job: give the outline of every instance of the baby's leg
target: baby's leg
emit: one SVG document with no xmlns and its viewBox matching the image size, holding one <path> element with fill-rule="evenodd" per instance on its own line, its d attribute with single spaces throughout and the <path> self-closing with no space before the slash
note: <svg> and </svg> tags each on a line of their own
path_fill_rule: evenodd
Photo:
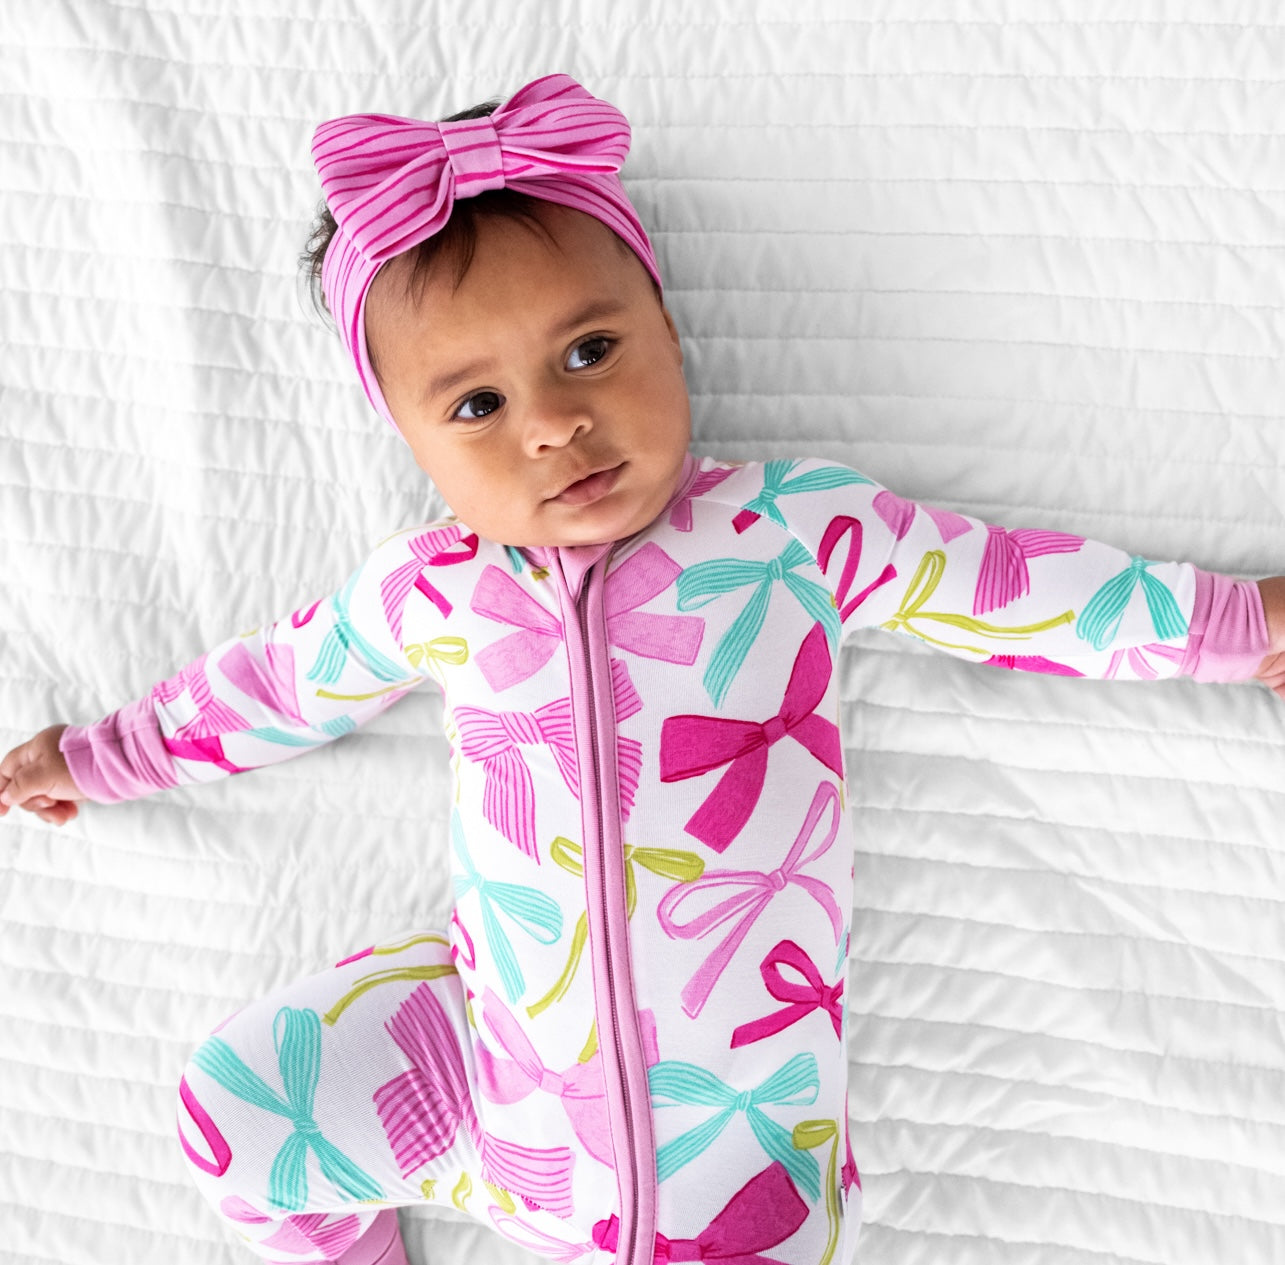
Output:
<svg viewBox="0 0 1285 1265">
<path fill-rule="evenodd" d="M 341 1261 L 346 1265 L 402 1265 L 404 1259 L 393 1206 L 414 1203 L 452 1203 L 461 1208 L 474 1183 L 481 1185 L 472 1094 L 476 1081 L 464 996 L 444 933 L 422 933 L 357 955 L 249 1005 L 224 1022 L 195 1052 L 180 1084 L 179 1137 L 198 1189 L 256 1254 L 268 1260 L 291 1263 Z"/>
</svg>

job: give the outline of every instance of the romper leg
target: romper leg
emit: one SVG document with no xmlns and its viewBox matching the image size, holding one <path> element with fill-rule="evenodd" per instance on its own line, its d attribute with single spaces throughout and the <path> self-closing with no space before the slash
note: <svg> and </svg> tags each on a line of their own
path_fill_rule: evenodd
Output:
<svg viewBox="0 0 1285 1265">
<path fill-rule="evenodd" d="M 342 1262 L 346 1265 L 399 1265 L 404 1260 L 392 1207 L 413 1203 L 449 1203 L 462 1184 L 480 1172 L 471 1095 L 476 1082 L 464 996 L 445 934 L 430 931 L 363 952 L 248 1005 L 222 1024 L 194 1053 L 179 1084 L 179 1140 L 200 1192 L 257 1255 L 273 1262 Z"/>
</svg>

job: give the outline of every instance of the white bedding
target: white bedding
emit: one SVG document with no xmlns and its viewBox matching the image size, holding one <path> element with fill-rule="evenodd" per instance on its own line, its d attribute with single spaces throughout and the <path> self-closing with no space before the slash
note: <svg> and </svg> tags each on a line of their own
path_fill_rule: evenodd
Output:
<svg viewBox="0 0 1285 1265">
<path fill-rule="evenodd" d="M 318 194 L 307 147 L 316 121 L 356 109 L 439 116 L 562 69 L 623 108 L 635 125 L 626 181 L 653 236 L 687 354 L 698 452 L 736 458 L 815 454 L 850 462 L 904 495 L 1007 524 L 1079 531 L 1147 555 L 1253 577 L 1285 571 L 1285 25 L 1271 0 L 882 0 L 875 2 L 501 0 L 9 0 L 0 33 L 0 753 L 52 722 L 97 720 L 216 642 L 331 592 L 375 541 L 442 508 L 404 448 L 367 406 L 338 342 L 301 301 L 294 271 Z M 842 663 L 851 805 L 861 833 L 850 989 L 852 1139 L 867 1198 L 859 1265 L 1071 1265 L 1285 1261 L 1285 931 L 1285 708 L 1262 687 L 1067 681 L 974 668 L 885 633 L 864 633 Z M 249 1260 L 188 1184 L 173 1133 L 175 1084 L 189 1050 L 238 1004 L 375 940 L 446 919 L 446 751 L 437 696 L 422 692 L 328 749 L 242 777 L 108 808 L 91 805 L 60 831 L 17 812 L 0 824 L 0 1263 L 223 1265 Z M 532 1258 L 467 1222 L 436 1221 L 403 1212 L 412 1265 L 495 1265 Z"/>
</svg>

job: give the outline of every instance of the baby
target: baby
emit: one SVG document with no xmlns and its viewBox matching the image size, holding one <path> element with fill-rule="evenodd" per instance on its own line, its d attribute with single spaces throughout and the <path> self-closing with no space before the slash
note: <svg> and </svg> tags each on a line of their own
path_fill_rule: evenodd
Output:
<svg viewBox="0 0 1285 1265">
<path fill-rule="evenodd" d="M 386 538 L 334 594 L 211 650 L 135 702 L 89 727 L 52 725 L 0 761 L 0 814 L 15 804 L 62 825 L 86 798 L 105 804 L 273 764 L 346 734 L 431 677 L 443 691 L 455 784 L 450 820 L 456 909 L 447 927 L 416 931 L 367 949 L 236 1013 L 197 1048 L 179 1085 L 179 1140 L 201 1192 L 264 1260 L 369 1265 L 405 1262 L 394 1207 L 414 1203 L 453 1205 L 558 1262 L 756 1260 L 821 1265 L 852 1259 L 860 1218 L 860 1181 L 847 1139 L 845 989 L 853 862 L 835 669 L 844 628 L 883 626 L 977 663 L 1074 677 L 1260 679 L 1285 697 L 1285 577 L 1244 583 L 1178 563 L 1153 563 L 1065 532 L 1003 528 L 906 501 L 849 467 L 811 458 L 737 464 L 689 455 L 690 415 L 680 342 L 648 240 L 617 176 L 629 145 L 626 119 L 562 74 L 439 124 L 362 114 L 321 125 L 313 149 L 329 209 L 314 240 L 314 271 L 373 407 L 394 426 L 454 513 Z"/>
</svg>

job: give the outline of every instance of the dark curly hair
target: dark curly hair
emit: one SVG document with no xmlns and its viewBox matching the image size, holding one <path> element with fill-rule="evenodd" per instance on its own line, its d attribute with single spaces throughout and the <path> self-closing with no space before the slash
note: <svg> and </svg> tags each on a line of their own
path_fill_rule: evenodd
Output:
<svg viewBox="0 0 1285 1265">
<path fill-rule="evenodd" d="M 477 223 L 482 218 L 519 220 L 539 231 L 545 231 L 539 210 L 549 203 L 524 193 L 502 188 L 456 202 L 448 221 L 441 231 L 412 249 L 413 256 L 406 280 L 407 296 L 418 299 L 431 267 L 439 257 L 444 257 L 453 265 L 455 288 L 460 285 L 472 262 L 476 247 Z M 338 226 L 324 199 L 319 205 L 305 251 L 299 257 L 300 268 L 307 284 L 314 307 L 325 317 L 333 318 L 325 299 L 321 281 L 324 257 Z M 444 122 L 464 121 L 489 116 L 502 102 L 496 99 L 449 116 Z"/>
</svg>

